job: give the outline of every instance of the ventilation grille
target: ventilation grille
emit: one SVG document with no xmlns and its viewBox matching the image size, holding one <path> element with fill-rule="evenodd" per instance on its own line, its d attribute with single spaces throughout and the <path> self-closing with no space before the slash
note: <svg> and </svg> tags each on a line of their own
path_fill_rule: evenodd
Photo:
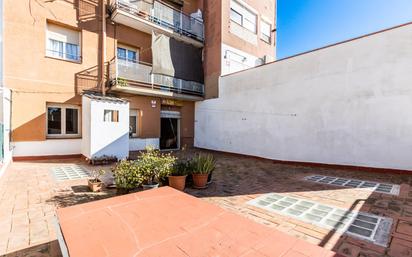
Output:
<svg viewBox="0 0 412 257">
<path fill-rule="evenodd" d="M 81 167 L 82 166 L 74 165 L 64 165 L 66 166 L 53 167 L 52 170 L 53 176 L 59 181 L 70 180 L 74 180 L 79 179 L 88 178 L 89 176 L 88 172 Z"/>
<path fill-rule="evenodd" d="M 313 176 L 308 176 L 303 179 L 313 182 L 332 185 L 345 187 L 356 188 L 364 188 L 369 189 L 376 192 L 394 195 L 399 195 L 400 187 L 399 185 L 390 184 L 382 183 L 375 182 L 344 178 L 327 176 L 319 175 L 311 175 Z"/>
<path fill-rule="evenodd" d="M 388 243 L 390 230 L 392 223 L 392 219 L 366 213 L 347 210 L 310 201 L 300 198 L 273 193 L 266 194 L 248 202 L 248 204 L 264 209 L 268 211 L 295 218 L 328 229 L 332 229 L 361 239 L 366 240 L 378 245 L 386 247 Z"/>
</svg>

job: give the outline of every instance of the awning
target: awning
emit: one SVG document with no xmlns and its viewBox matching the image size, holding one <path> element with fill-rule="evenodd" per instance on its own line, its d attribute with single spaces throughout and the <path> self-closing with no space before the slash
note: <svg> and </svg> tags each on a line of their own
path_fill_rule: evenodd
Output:
<svg viewBox="0 0 412 257">
<path fill-rule="evenodd" d="M 152 47 L 153 63 L 152 72 L 155 74 L 160 74 L 188 81 L 193 81 L 203 83 L 204 79 L 202 59 L 202 49 L 189 44 L 184 43 L 175 39 L 162 34 L 157 34 L 153 31 L 152 38 Z"/>
</svg>

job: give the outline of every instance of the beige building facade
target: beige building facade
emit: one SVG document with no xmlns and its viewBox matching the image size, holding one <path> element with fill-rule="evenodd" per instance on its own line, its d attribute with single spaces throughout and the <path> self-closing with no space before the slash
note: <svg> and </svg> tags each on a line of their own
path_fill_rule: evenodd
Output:
<svg viewBox="0 0 412 257">
<path fill-rule="evenodd" d="M 149 144 L 161 149 L 176 149 L 193 145 L 194 133 L 194 103 L 210 97 L 217 97 L 218 78 L 222 75 L 255 66 L 274 59 L 275 49 L 275 37 L 272 31 L 275 27 L 275 0 L 258 1 L 234 0 L 219 1 L 209 0 L 176 0 L 170 1 L 142 0 L 138 1 L 124 0 L 102 1 L 98 0 L 22 1 L 5 0 L 4 8 L 4 85 L 11 90 L 11 141 L 14 157 L 46 156 L 83 154 L 84 136 L 89 128 L 84 123 L 95 122 L 115 128 L 117 124 L 127 122 L 128 151 L 142 150 Z M 153 33 L 165 35 L 181 43 L 203 51 L 204 82 L 186 80 L 179 77 L 152 73 L 153 54 L 152 49 Z M 102 114 L 90 113 L 91 117 L 83 117 L 82 99 L 86 96 L 92 96 L 93 101 L 116 103 L 115 97 L 128 102 L 128 112 L 122 117 L 117 109 L 102 109 Z M 85 157 L 96 158 L 98 152 Z M 105 129 L 100 129 L 91 133 L 100 133 Z M 117 138 L 108 141 L 116 144 Z M 99 137 L 111 137 L 102 133 Z"/>
</svg>

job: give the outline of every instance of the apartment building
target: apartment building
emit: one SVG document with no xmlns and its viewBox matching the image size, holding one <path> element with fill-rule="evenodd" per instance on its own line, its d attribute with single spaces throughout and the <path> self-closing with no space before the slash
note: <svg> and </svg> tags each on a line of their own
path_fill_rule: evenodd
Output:
<svg viewBox="0 0 412 257">
<path fill-rule="evenodd" d="M 16 1 L 6 0 L 4 4 L 4 83 L 11 91 L 11 143 L 15 159 L 35 156 L 82 155 L 91 158 L 107 155 L 125 159 L 131 151 L 141 150 L 150 145 L 167 150 L 193 146 L 194 130 L 194 110 L 196 101 L 218 96 L 218 80 L 221 75 L 255 66 L 274 58 L 275 50 L 275 39 L 272 31 L 275 27 L 275 0 L 252 1 L 240 0 L 215 1 L 211 0 L 67 0 L 45 1 Z"/>
</svg>

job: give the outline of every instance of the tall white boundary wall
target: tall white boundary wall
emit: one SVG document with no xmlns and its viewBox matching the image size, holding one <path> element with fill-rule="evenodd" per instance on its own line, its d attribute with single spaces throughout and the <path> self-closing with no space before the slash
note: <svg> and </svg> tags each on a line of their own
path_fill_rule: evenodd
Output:
<svg viewBox="0 0 412 257">
<path fill-rule="evenodd" d="M 250 155 L 279 160 L 412 170 L 412 25 L 407 25 L 330 47 L 223 77 L 220 79 L 219 98 L 196 103 L 195 114 L 195 147 Z"/>
</svg>

